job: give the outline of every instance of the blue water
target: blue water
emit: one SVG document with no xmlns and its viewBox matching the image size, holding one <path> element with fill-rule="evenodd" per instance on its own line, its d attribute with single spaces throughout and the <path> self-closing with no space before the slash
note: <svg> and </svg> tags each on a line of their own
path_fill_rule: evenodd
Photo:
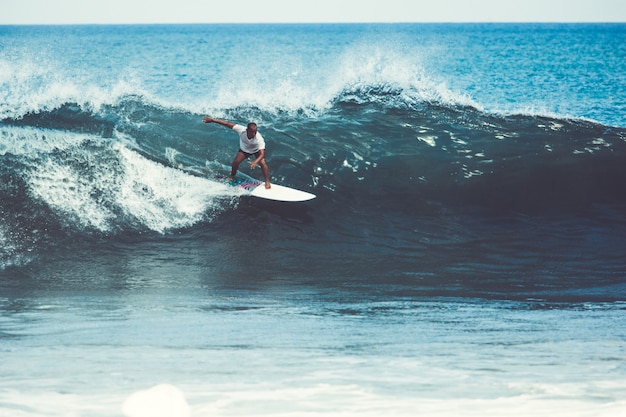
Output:
<svg viewBox="0 0 626 417">
<path fill-rule="evenodd" d="M 380 25 L 0 26 L 0 416 L 210 416 L 231 415 L 386 416 L 513 415 L 614 416 L 626 413 L 626 193 L 626 25 L 384 24 Z M 317 194 L 312 202 L 283 204 L 245 197 L 215 179 L 224 174 L 237 149 L 237 136 L 223 127 L 201 123 L 204 114 L 241 123 L 256 121 L 266 140 L 272 181 Z"/>
</svg>

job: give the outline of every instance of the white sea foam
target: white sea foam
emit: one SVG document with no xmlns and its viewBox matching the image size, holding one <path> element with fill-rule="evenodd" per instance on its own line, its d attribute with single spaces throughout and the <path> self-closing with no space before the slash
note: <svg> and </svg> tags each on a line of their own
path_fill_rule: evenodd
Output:
<svg viewBox="0 0 626 417">
<path fill-rule="evenodd" d="M 97 186 L 78 171 L 69 166 L 51 160 L 47 160 L 39 165 L 35 171 L 30 175 L 29 184 L 33 195 L 42 201 L 59 214 L 61 218 L 78 228 L 93 228 L 100 231 L 109 231 L 111 222 L 116 217 L 113 212 L 93 197 Z M 106 182 L 107 178 L 101 178 L 100 181 Z"/>
<path fill-rule="evenodd" d="M 65 147 L 72 157 L 66 158 L 47 157 L 34 159 L 27 179 L 32 195 L 57 213 L 67 226 L 106 232 L 135 223 L 157 232 L 186 227 L 208 218 L 211 212 L 219 212 L 222 202 L 233 195 L 229 188 L 215 181 L 192 176 L 149 160 L 119 143 L 111 145 L 102 144 L 99 151 L 110 156 L 108 161 L 100 161 L 101 155 L 92 149 L 80 149 L 81 142 L 90 139 L 97 142 L 99 138 L 88 138 L 75 134 L 50 132 L 46 140 L 32 141 L 31 134 L 40 139 L 47 134 L 27 128 L 5 142 L 4 152 L 26 154 L 34 158 L 41 152 L 45 154 L 58 146 Z"/>
<path fill-rule="evenodd" d="M 162 384 L 130 394 L 126 399 L 116 403 L 116 395 L 101 395 L 84 396 L 75 394 L 54 392 L 22 392 L 15 390 L 6 390 L 0 393 L 0 415 L 14 417 L 49 417 L 84 416 L 101 417 L 122 415 L 126 417 L 168 417 L 259 416 L 276 415 L 292 417 L 342 417 L 383 416 L 406 417 L 422 416 L 437 417 L 472 417 L 476 416 L 493 417 L 509 416 L 516 417 L 616 417 L 626 414 L 626 400 L 605 403 L 570 399 L 540 398 L 530 395 L 489 399 L 469 398 L 446 399 L 424 398 L 418 395 L 412 398 L 378 395 L 357 385 L 323 384 L 274 390 L 270 388 L 235 392 L 185 392 L 174 385 Z"/>
<path fill-rule="evenodd" d="M 29 127 L 4 126 L 0 132 L 0 155 L 12 154 L 18 156 L 35 157 L 41 153 L 48 153 L 54 150 L 63 150 L 75 147 L 85 140 L 85 136 L 69 132 L 61 132 L 52 130 Z"/>
<path fill-rule="evenodd" d="M 116 149 L 121 153 L 124 172 L 118 195 L 120 203 L 125 211 L 135 217 L 152 230 L 162 232 L 166 230 L 191 226 L 206 217 L 208 209 L 218 208 L 217 199 L 231 194 L 229 188 L 219 182 L 188 175 L 181 171 L 166 167 L 149 160 L 121 145 L 116 145 Z"/>
<path fill-rule="evenodd" d="M 67 68 L 59 62 L 50 58 L 34 56 L 24 53 L 11 59 L 0 59 L 0 119 L 18 119 L 27 114 L 53 110 L 67 103 L 74 103 L 86 108 L 96 111 L 102 106 L 117 103 L 121 97 L 129 95 L 148 95 L 141 87 L 141 83 L 129 75 L 103 83 L 98 82 L 98 77 L 90 72 L 81 72 Z"/>
<path fill-rule="evenodd" d="M 335 54 L 304 62 L 301 58 L 287 57 L 262 66 L 258 71 L 248 68 L 234 68 L 225 80 L 219 82 L 215 99 L 205 105 L 205 111 L 212 112 L 245 106 L 255 107 L 267 111 L 309 112 L 313 113 L 327 109 L 346 94 L 373 91 L 382 93 L 380 97 L 370 96 L 371 100 L 389 100 L 384 91 L 399 93 L 397 100 L 404 105 L 425 102 L 435 102 L 447 105 L 459 105 L 480 108 L 479 104 L 465 94 L 451 90 L 443 80 L 429 73 L 418 51 L 406 51 L 396 42 L 377 41 L 373 43 L 365 42 L 350 46 Z"/>
<path fill-rule="evenodd" d="M 190 409 L 183 392 L 175 386 L 168 384 L 160 384 L 149 389 L 136 392 L 127 398 L 123 405 L 123 411 L 125 416 L 130 417 L 190 417 Z"/>
</svg>

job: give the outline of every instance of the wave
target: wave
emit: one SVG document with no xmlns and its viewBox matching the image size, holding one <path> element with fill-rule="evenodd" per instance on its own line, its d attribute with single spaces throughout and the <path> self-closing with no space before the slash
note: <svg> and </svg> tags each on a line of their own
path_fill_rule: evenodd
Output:
<svg viewBox="0 0 626 417">
<path fill-rule="evenodd" d="M 313 117 L 330 109 L 341 101 L 365 101 L 376 100 L 387 106 L 400 106 L 430 102 L 452 106 L 459 105 L 481 108 L 479 104 L 463 93 L 450 90 L 443 82 L 437 82 L 425 75 L 418 69 L 415 75 L 395 74 L 388 69 L 380 73 L 385 58 L 379 57 L 376 64 L 370 63 L 356 73 L 351 64 L 343 64 L 351 70 L 343 69 L 340 75 L 333 72 L 327 76 L 333 78 L 332 82 L 319 74 L 317 79 L 307 79 L 297 73 L 291 77 L 275 76 L 264 76 L 260 79 L 251 79 L 243 75 L 239 78 L 231 73 L 228 82 L 215 81 L 211 90 L 199 97 L 187 91 L 168 91 L 166 87 L 156 88 L 129 75 L 104 83 L 91 80 L 91 76 L 71 74 L 54 67 L 42 69 L 35 64 L 16 64 L 0 66 L 0 95 L 4 97 L 0 107 L 0 120 L 17 120 L 21 118 L 47 113 L 52 117 L 69 116 L 63 110 L 74 105 L 89 113 L 98 113 L 103 109 L 114 108 L 134 97 L 142 98 L 143 104 L 194 112 L 222 112 L 228 109 L 257 109 L 272 115 L 286 112 L 292 115 L 305 114 Z M 399 63 L 389 68 L 403 68 Z M 273 80 L 267 85 L 266 77 Z"/>
<path fill-rule="evenodd" d="M 216 181 L 189 175 L 179 170 L 150 159 L 121 131 L 115 129 L 114 123 L 71 103 L 54 110 L 26 116 L 17 120 L 5 120 L 0 126 L 0 152 L 1 166 L 0 209 L 2 224 L 0 231 L 0 266 L 28 264 L 43 246 L 55 246 L 68 239 L 100 237 L 132 233 L 160 233 L 190 227 L 202 221 L 209 221 L 218 213 L 237 203 L 232 190 Z"/>
<path fill-rule="evenodd" d="M 227 110 L 257 109 L 271 117 L 283 113 L 316 117 L 331 110 L 340 102 L 369 104 L 377 102 L 391 108 L 420 107 L 424 103 L 448 107 L 471 107 L 484 112 L 486 107 L 465 92 L 451 88 L 444 76 L 428 68 L 428 61 L 434 59 L 431 52 L 419 48 L 408 51 L 388 39 L 369 39 L 361 43 L 356 43 L 323 59 L 303 62 L 301 55 L 282 55 L 274 50 L 261 70 L 245 70 L 234 68 L 226 74 L 217 73 L 209 80 L 186 80 L 186 74 L 172 83 L 164 83 L 161 74 L 145 73 L 145 69 L 128 69 L 103 72 L 69 66 L 58 57 L 42 55 L 32 56 L 32 52 L 8 49 L 0 63 L 0 119 L 16 119 L 43 112 L 52 112 L 71 103 L 96 114 L 103 108 L 116 107 L 130 97 L 141 97 L 144 103 L 194 113 L 223 113 Z M 502 115 L 519 114 L 560 119 L 564 117 L 547 106 L 521 102 L 506 105 L 507 111 Z"/>
<path fill-rule="evenodd" d="M 588 121 L 525 115 L 501 115 L 489 113 L 468 102 L 427 98 L 390 84 L 358 85 L 340 91 L 327 109 L 287 111 L 240 105 L 215 110 L 218 116 L 241 122 L 256 119 L 268 141 L 268 157 L 274 181 L 312 191 L 321 197 L 313 204 L 337 206 L 337 222 L 349 221 L 355 211 L 369 213 L 373 219 L 389 210 L 409 217 L 431 210 L 521 212 L 554 212 L 605 204 L 626 204 L 622 189 L 625 179 L 626 130 Z M 235 135 L 223 128 L 201 123 L 202 112 L 156 103 L 144 95 L 123 95 L 112 103 L 66 103 L 4 118 L 1 123 L 0 149 L 2 186 L 0 208 L 3 217 L 1 262 L 4 266 L 27 262 L 33 248 L 59 238 L 120 235 L 127 233 L 165 233 L 212 221 L 221 213 L 238 205 L 238 197 L 212 177 L 230 160 L 237 145 Z"/>
</svg>

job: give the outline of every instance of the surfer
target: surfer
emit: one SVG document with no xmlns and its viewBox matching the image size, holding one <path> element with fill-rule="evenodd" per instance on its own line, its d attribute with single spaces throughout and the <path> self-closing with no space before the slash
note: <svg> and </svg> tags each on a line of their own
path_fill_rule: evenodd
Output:
<svg viewBox="0 0 626 417">
<path fill-rule="evenodd" d="M 256 165 L 260 165 L 265 178 L 265 188 L 270 190 L 271 186 L 269 178 L 269 170 L 265 158 L 265 143 L 262 135 L 258 132 L 256 123 L 252 122 L 248 123 L 246 127 L 234 123 L 205 116 L 202 121 L 205 123 L 215 123 L 231 129 L 238 133 L 240 138 L 240 147 L 232 163 L 231 173 L 227 180 L 230 181 L 235 178 L 238 168 L 241 162 L 254 155 L 255 159 L 250 163 L 251 169 L 255 169 Z"/>
</svg>

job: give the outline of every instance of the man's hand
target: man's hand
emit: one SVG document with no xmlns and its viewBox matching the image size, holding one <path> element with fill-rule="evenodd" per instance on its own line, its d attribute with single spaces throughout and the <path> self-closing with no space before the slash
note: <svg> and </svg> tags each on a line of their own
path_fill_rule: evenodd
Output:
<svg viewBox="0 0 626 417">
<path fill-rule="evenodd" d="M 214 119 L 210 118 L 212 117 L 206 116 L 203 118 L 203 122 L 206 123 L 210 123 L 214 122 Z"/>
</svg>

